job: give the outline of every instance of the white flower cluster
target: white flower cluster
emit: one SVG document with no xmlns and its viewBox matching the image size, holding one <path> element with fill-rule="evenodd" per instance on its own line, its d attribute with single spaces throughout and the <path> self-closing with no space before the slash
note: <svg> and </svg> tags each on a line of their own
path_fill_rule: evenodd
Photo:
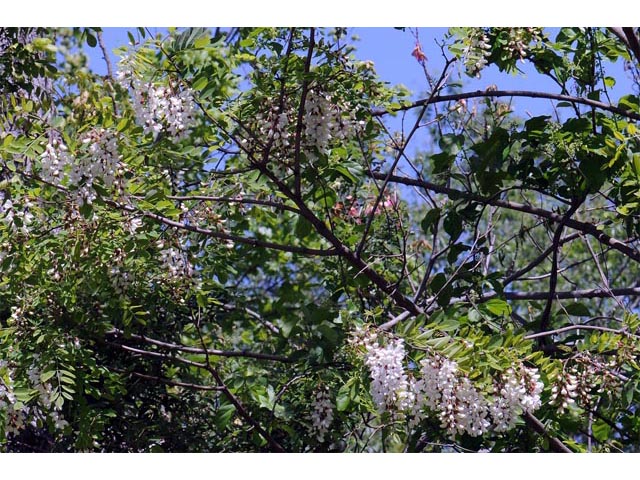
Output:
<svg viewBox="0 0 640 480">
<path fill-rule="evenodd" d="M 64 142 L 53 139 L 45 146 L 45 150 L 40 158 L 41 162 L 41 175 L 42 179 L 55 185 L 61 184 L 65 174 L 64 170 L 67 165 L 73 164 L 73 157 L 68 153 L 68 149 Z"/>
<path fill-rule="evenodd" d="M 312 430 L 319 442 L 324 442 L 325 435 L 326 435 L 333 420 L 333 406 L 328 392 L 326 388 L 320 388 L 314 396 L 311 406 L 313 410 L 311 414 L 312 426 Z"/>
<path fill-rule="evenodd" d="M 529 27 L 525 28 L 508 28 L 508 40 L 507 49 L 511 55 L 512 58 L 516 58 L 522 60 L 527 56 L 529 50 L 529 46 L 532 42 L 536 43 L 542 40 L 542 29 L 538 27 Z"/>
<path fill-rule="evenodd" d="M 68 153 L 68 149 L 64 142 L 54 139 L 49 142 L 40 158 L 41 162 L 41 175 L 42 179 L 54 185 L 59 186 L 66 184 L 74 193 L 77 205 L 91 204 L 96 199 L 97 194 L 93 186 L 96 179 L 101 179 L 105 187 L 110 190 L 116 184 L 120 191 L 124 190 L 121 173 L 121 156 L 118 152 L 117 137 L 113 131 L 102 129 L 88 131 L 82 139 L 82 143 L 88 146 L 88 154 L 80 158 L 75 158 Z"/>
<path fill-rule="evenodd" d="M 543 385 L 536 370 L 522 366 L 518 369 L 510 368 L 494 386 L 494 396 L 488 400 L 472 384 L 469 378 L 459 373 L 456 362 L 444 358 L 438 355 L 431 355 L 421 362 L 422 379 L 416 382 L 418 403 L 414 409 L 414 415 L 418 415 L 423 406 L 437 412 L 444 428 L 452 435 L 459 433 L 466 433 L 472 436 L 480 436 L 492 428 L 496 431 L 503 432 L 513 428 L 518 417 L 524 412 L 532 412 L 541 406 L 540 396 Z"/>
<path fill-rule="evenodd" d="M 621 387 L 621 379 L 614 373 L 620 366 L 620 359 L 626 355 L 622 348 L 617 357 L 607 360 L 588 351 L 582 351 L 572 357 L 569 362 L 572 366 L 565 365 L 562 371 L 558 376 L 552 388 L 550 403 L 557 406 L 560 413 L 577 404 L 584 408 L 588 408 L 592 405 L 594 392 L 611 394 Z"/>
<path fill-rule="evenodd" d="M 465 433 L 471 436 L 480 436 L 492 429 L 498 432 L 504 432 L 514 427 L 519 416 L 525 412 L 533 412 L 541 406 L 540 395 L 544 386 L 536 369 L 521 365 L 508 369 L 494 384 L 493 395 L 484 395 L 469 378 L 460 371 L 457 363 L 438 354 L 430 354 L 420 362 L 420 377 L 414 380 L 406 374 L 403 366 L 405 354 L 403 340 L 390 338 L 385 346 L 380 345 L 375 334 L 357 331 L 351 341 L 352 345 L 365 347 L 365 365 L 369 368 L 371 379 L 371 394 L 379 412 L 392 411 L 402 411 L 408 414 L 410 427 L 417 425 L 429 411 L 437 414 L 443 428 L 452 436 Z"/>
<path fill-rule="evenodd" d="M 112 264 L 109 270 L 109 277 L 114 291 L 119 295 L 123 295 L 131 283 L 132 281 L 131 275 L 126 270 L 124 266 L 125 254 L 123 249 L 116 249 L 112 258 Z"/>
<path fill-rule="evenodd" d="M 346 109 L 340 108 L 339 104 L 334 103 L 330 95 L 321 93 L 311 89 L 307 95 L 305 103 L 304 116 L 303 120 L 305 128 L 305 146 L 307 150 L 317 149 L 321 153 L 325 153 L 332 142 L 343 140 L 351 136 L 354 130 L 354 124 L 353 120 L 343 113 Z M 312 150 L 307 153 L 313 155 Z"/>
<path fill-rule="evenodd" d="M 272 148 L 277 151 L 286 149 L 290 144 L 290 139 L 291 135 L 288 130 L 289 124 L 289 119 L 286 110 L 281 112 L 279 106 L 274 106 L 270 111 L 265 114 L 259 112 L 256 116 L 259 137 L 265 143 L 272 142 Z"/>
<path fill-rule="evenodd" d="M 177 142 L 187 137 L 195 122 L 195 104 L 191 89 L 179 90 L 175 85 L 159 86 L 141 79 L 133 70 L 130 57 L 124 56 L 119 64 L 118 81 L 126 88 L 131 90 L 133 107 L 137 122 L 142 126 L 145 134 L 152 133 L 155 139 L 161 132 L 168 134 L 172 141 Z"/>
<path fill-rule="evenodd" d="M 467 37 L 463 40 L 465 45 L 462 53 L 463 57 L 463 61 L 468 75 L 479 77 L 481 71 L 488 63 L 488 58 L 491 52 L 491 46 L 487 35 L 484 29 L 480 28 L 469 28 Z"/>
<path fill-rule="evenodd" d="M 43 421 L 46 416 L 53 422 L 56 429 L 63 429 L 69 423 L 63 418 L 59 404 L 53 402 L 52 398 L 54 394 L 54 389 L 50 382 L 41 383 L 41 370 L 35 366 L 32 366 L 27 373 L 31 385 L 38 393 L 39 404 L 45 409 L 43 413 L 38 407 L 34 407 L 31 413 L 36 417 L 40 417 Z"/>
<path fill-rule="evenodd" d="M 37 403 L 33 405 L 25 405 L 18 401 L 14 393 L 14 373 L 6 361 L 0 359 L 0 412 L 4 412 L 5 421 L 4 430 L 5 435 L 17 434 L 28 425 L 36 427 L 40 426 L 48 420 L 53 424 L 54 428 L 60 430 L 67 426 L 68 422 L 63 418 L 59 407 L 52 402 L 53 388 L 50 383 L 41 383 L 41 371 L 33 365 L 27 372 L 30 385 L 38 392 Z"/>
<path fill-rule="evenodd" d="M 161 250 L 160 255 L 161 262 L 166 270 L 169 279 L 174 280 L 188 279 L 194 276 L 194 270 L 185 253 L 173 247 L 171 247 Z"/>
<path fill-rule="evenodd" d="M 412 407 L 414 400 L 414 395 L 407 375 L 404 370 L 403 363 L 405 355 L 404 345 L 402 339 L 389 339 L 386 346 L 379 345 L 377 339 L 373 336 L 365 339 L 366 356 L 365 363 L 369 369 L 371 378 L 370 390 L 374 402 L 381 413 L 387 410 L 406 410 Z"/>
<path fill-rule="evenodd" d="M 491 424 L 488 418 L 488 405 L 486 400 L 472 384 L 470 380 L 459 373 L 457 363 L 438 355 L 426 357 L 421 363 L 421 370 L 422 378 L 416 382 L 416 403 L 413 409 L 414 423 L 419 419 L 425 407 L 437 412 L 442 426 L 451 435 L 465 432 L 472 436 L 478 436 L 484 434 L 489 428 Z"/>
<path fill-rule="evenodd" d="M 504 432 L 509 430 L 515 426 L 518 416 L 524 412 L 531 413 L 541 406 L 540 394 L 543 388 L 543 384 L 539 380 L 539 376 L 536 370 L 523 366 L 517 374 L 514 369 L 509 369 L 502 377 L 502 381 L 495 386 L 494 402 L 490 405 L 490 412 L 493 419 L 494 429 L 499 432 Z"/>
<path fill-rule="evenodd" d="M 81 207 L 84 203 L 91 204 L 98 197 L 92 183 L 99 177 L 107 189 L 111 189 L 116 181 L 116 175 L 121 165 L 120 161 L 122 157 L 118 152 L 118 146 L 116 136 L 112 131 L 101 129 L 91 131 L 83 138 L 82 143 L 89 146 L 89 156 L 82 159 L 77 159 L 72 166 L 68 176 L 70 185 L 77 185 L 76 201 Z M 123 186 L 119 187 L 123 191 Z"/>
<path fill-rule="evenodd" d="M 19 232 L 26 235 L 29 231 L 29 225 L 32 221 L 34 217 L 30 211 L 31 203 L 28 199 L 23 202 L 21 206 L 15 205 L 13 201 L 9 199 L 5 199 L 0 205 L 0 217 L 2 217 L 2 221 L 11 231 L 15 233 Z"/>
</svg>

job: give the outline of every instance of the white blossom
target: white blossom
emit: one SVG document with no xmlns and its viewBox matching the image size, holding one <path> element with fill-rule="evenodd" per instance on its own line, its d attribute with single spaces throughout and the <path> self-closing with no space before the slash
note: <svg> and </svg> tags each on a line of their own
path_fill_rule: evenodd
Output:
<svg viewBox="0 0 640 480">
<path fill-rule="evenodd" d="M 348 115 L 343 113 L 344 109 L 333 102 L 330 95 L 321 93 L 311 89 L 308 93 L 306 97 L 303 121 L 304 125 L 305 145 L 308 155 L 314 156 L 312 149 L 316 149 L 321 153 L 325 153 L 332 142 L 341 141 L 351 136 L 355 128 L 354 123 Z"/>
<path fill-rule="evenodd" d="M 371 378 L 371 384 L 370 389 L 373 400 L 380 412 L 397 409 L 401 411 L 409 409 L 413 406 L 415 397 L 404 369 L 403 364 L 405 353 L 402 339 L 390 339 L 385 347 L 375 342 L 369 342 L 366 347 L 365 363 L 369 369 Z"/>
<path fill-rule="evenodd" d="M 195 122 L 196 106 L 191 89 L 180 89 L 175 85 L 164 86 L 145 81 L 137 75 L 132 67 L 130 57 L 125 56 L 119 63 L 118 81 L 126 88 L 130 90 L 132 95 L 132 104 L 137 123 L 141 125 L 145 134 L 152 134 L 156 139 L 160 133 L 166 133 L 173 142 L 177 142 L 187 137 Z"/>
<path fill-rule="evenodd" d="M 524 412 L 531 413 L 541 406 L 540 394 L 543 388 L 543 384 L 539 380 L 539 375 L 535 369 L 522 367 L 519 373 L 512 368 L 508 369 L 504 375 L 502 375 L 501 382 L 496 385 L 496 394 L 494 397 L 494 402 L 490 405 L 490 410 L 495 430 L 499 432 L 507 431 L 514 427 L 519 416 Z"/>
<path fill-rule="evenodd" d="M 161 250 L 160 255 L 161 262 L 163 265 L 169 278 L 175 280 L 192 277 L 194 275 L 194 271 L 193 267 L 186 256 L 185 253 L 173 247 L 171 247 Z"/>
<path fill-rule="evenodd" d="M 575 400 L 578 395 L 577 391 L 579 386 L 578 378 L 574 375 L 568 372 L 563 372 L 558 379 L 556 383 L 552 386 L 550 402 L 558 407 L 559 412 L 562 412 L 569 407 L 575 404 Z"/>
<path fill-rule="evenodd" d="M 22 200 L 21 205 L 13 202 L 11 199 L 5 199 L 3 203 L 0 199 L 0 217 L 2 222 L 13 232 L 19 232 L 25 234 L 29 233 L 29 226 L 33 220 L 34 217 L 30 210 L 32 206 L 31 202 L 27 199 Z"/>
<path fill-rule="evenodd" d="M 40 158 L 41 164 L 40 176 L 46 181 L 56 186 L 67 185 L 77 205 L 92 204 L 97 197 L 97 193 L 93 185 L 96 180 L 100 179 L 105 188 L 110 189 L 116 184 L 121 191 L 125 187 L 117 182 L 123 182 L 117 175 L 122 165 L 121 160 L 122 156 L 118 153 L 118 144 L 115 132 L 105 129 L 93 129 L 84 134 L 81 138 L 81 143 L 88 146 L 86 155 L 76 158 L 70 154 L 64 142 L 54 139 L 50 140 Z"/>
<path fill-rule="evenodd" d="M 333 406 L 328 392 L 326 388 L 322 388 L 317 391 L 314 397 L 311 405 L 312 409 L 311 417 L 312 423 L 312 430 L 319 442 L 324 442 L 325 435 L 326 435 L 333 420 Z"/>
<path fill-rule="evenodd" d="M 35 403 L 27 406 L 17 400 L 13 392 L 14 386 L 13 372 L 6 361 L 0 361 L 0 417 L 5 417 L 4 431 L 6 435 L 16 435 L 28 425 L 36 426 L 48 420 L 53 424 L 54 428 L 59 430 L 65 428 L 68 424 L 60 411 L 61 407 L 53 402 L 53 397 L 56 391 L 50 382 L 41 382 L 42 371 L 34 364 L 27 371 L 27 379 L 30 386 L 39 393 Z"/>
<path fill-rule="evenodd" d="M 495 385 L 493 396 L 484 395 L 459 368 L 456 362 L 437 354 L 431 354 L 421 361 L 420 378 L 415 383 L 415 404 L 412 410 L 411 426 L 415 426 L 423 417 L 425 408 L 435 412 L 450 436 L 465 433 L 472 436 L 481 436 L 492 428 L 498 432 L 504 432 L 514 427 L 519 416 L 524 412 L 532 412 L 541 406 L 540 396 L 543 386 L 536 369 L 524 367 L 509 369 Z"/>
</svg>

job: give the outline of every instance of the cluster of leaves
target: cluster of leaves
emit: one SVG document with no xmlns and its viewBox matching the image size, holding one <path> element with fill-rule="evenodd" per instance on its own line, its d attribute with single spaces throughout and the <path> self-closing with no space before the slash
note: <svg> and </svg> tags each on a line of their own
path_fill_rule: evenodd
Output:
<svg viewBox="0 0 640 480">
<path fill-rule="evenodd" d="M 640 108 L 636 95 L 624 95 L 616 105 L 603 102 L 615 80 L 605 73 L 606 60 L 639 61 L 621 40 L 607 29 L 561 29 L 553 42 L 543 29 L 454 29 L 449 37 L 451 57 L 440 77 L 426 75 L 432 89 L 425 100 L 412 104 L 402 87 L 389 87 L 378 79 L 370 62 L 356 61 L 346 30 L 255 28 L 212 31 L 195 27 L 152 36 L 143 28 L 131 33 L 119 69 L 101 78 L 88 69 L 84 48 L 102 46 L 100 29 L 0 30 L 0 67 L 10 74 L 1 86 L 0 194 L 0 448 L 11 451 L 435 451 L 446 449 L 509 451 L 638 449 L 637 293 L 640 165 L 637 127 Z M 419 363 L 431 352 L 454 361 L 479 390 L 490 393 L 500 375 L 519 364 L 538 370 L 545 386 L 539 411 L 523 416 L 513 430 L 475 437 L 447 434 L 434 413 L 411 422 L 405 411 L 381 410 L 370 395 L 371 376 L 352 335 L 363 329 L 376 329 L 403 340 L 408 354 L 402 361 L 408 379 L 420 380 Z M 455 90 L 449 69 L 458 60 L 473 77 L 490 65 L 513 73 L 525 62 L 557 82 L 559 92 L 530 92 L 531 97 L 559 100 L 560 114 L 520 120 L 513 106 L 497 100 L 510 93 L 492 89 L 468 95 Z M 153 134 L 138 118 L 132 75 L 166 95 L 167 110 L 179 96 L 196 106 L 183 135 L 174 136 L 159 119 Z M 111 174 L 115 181 L 73 172 L 101 160 L 91 142 L 105 132 L 117 138 L 118 165 Z M 53 150 L 66 160 L 47 182 L 43 158 Z M 409 155 L 408 143 L 426 133 L 432 140 L 425 152 Z M 335 406 L 327 432 L 314 431 L 330 400 Z M 393 118 L 399 115 L 413 128 L 393 133 Z M 94 201 L 77 201 L 82 188 L 96 192 Z M 579 386 L 562 394 L 573 374 Z M 316 398 L 323 398 L 322 413 L 314 412 Z M 33 412 L 59 411 L 59 418 Z"/>
</svg>

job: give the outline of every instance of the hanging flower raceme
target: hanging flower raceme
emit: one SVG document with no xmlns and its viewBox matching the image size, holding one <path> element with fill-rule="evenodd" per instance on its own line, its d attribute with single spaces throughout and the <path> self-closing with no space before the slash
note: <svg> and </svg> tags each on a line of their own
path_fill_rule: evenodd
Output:
<svg viewBox="0 0 640 480">
<path fill-rule="evenodd" d="M 10 199 L 0 200 L 0 219 L 11 231 L 15 233 L 19 232 L 26 235 L 29 231 L 29 226 L 33 220 L 34 217 L 30 210 L 32 206 L 31 202 L 27 199 L 23 199 L 22 205 L 16 203 Z"/>
<path fill-rule="evenodd" d="M 343 140 L 348 138 L 354 133 L 354 122 L 347 114 L 343 113 L 349 110 L 341 107 L 333 101 L 330 95 L 318 92 L 312 89 L 308 93 L 306 97 L 303 122 L 305 127 L 305 147 L 310 155 L 314 155 L 313 148 L 319 152 L 324 154 L 332 142 Z"/>
<path fill-rule="evenodd" d="M 467 433 L 472 436 L 478 436 L 484 434 L 489 428 L 491 424 L 488 418 L 488 402 L 473 385 L 470 380 L 459 372 L 457 363 L 436 354 L 426 357 L 421 363 L 421 379 L 416 382 L 416 404 L 413 409 L 414 423 L 418 421 L 424 413 L 424 408 L 437 412 L 442 426 L 452 436 L 458 433 Z"/>
<path fill-rule="evenodd" d="M 481 71 L 488 63 L 488 58 L 491 53 L 491 47 L 489 39 L 484 29 L 480 28 L 470 28 L 469 33 L 464 40 L 464 47 L 462 53 L 463 61 L 468 75 L 479 77 Z"/>
<path fill-rule="evenodd" d="M 134 71 L 130 57 L 125 55 L 120 62 L 117 78 L 120 84 L 131 92 L 132 104 L 137 123 L 142 126 L 145 134 L 152 134 L 155 139 L 161 133 L 166 134 L 173 142 L 177 142 L 187 137 L 195 122 L 195 114 L 196 106 L 191 89 L 181 89 L 175 84 L 170 82 L 168 86 L 155 84 L 151 82 L 146 82 Z"/>
<path fill-rule="evenodd" d="M 319 442 L 324 442 L 325 437 L 333 420 L 333 406 L 327 388 L 320 388 L 316 393 L 311 404 L 312 410 L 311 416 L 312 424 L 312 431 Z"/>
<path fill-rule="evenodd" d="M 535 369 L 523 367 L 518 373 L 513 369 L 508 369 L 506 373 L 502 375 L 501 381 L 496 383 L 495 388 L 494 402 L 490 405 L 490 410 L 495 430 L 499 432 L 504 432 L 509 430 L 514 427 L 518 418 L 523 412 L 527 413 L 531 413 L 541 406 L 540 395 L 544 386 L 539 380 L 539 375 Z"/>
<path fill-rule="evenodd" d="M 116 185 L 121 194 L 124 190 L 124 182 L 122 158 L 118 150 L 117 136 L 112 130 L 104 129 L 93 129 L 84 134 L 81 138 L 81 143 L 87 146 L 86 152 L 81 156 L 75 157 L 69 153 L 67 146 L 61 140 L 55 139 L 50 140 L 40 158 L 41 162 L 40 177 L 54 186 L 64 186 L 71 191 L 76 205 L 92 204 L 97 197 L 97 193 L 94 187 L 95 180 L 100 180 L 106 189 L 111 189 Z"/>
<path fill-rule="evenodd" d="M 388 339 L 387 345 L 380 345 L 376 337 L 372 336 L 366 339 L 365 347 L 366 347 L 365 363 L 369 370 L 371 378 L 371 384 L 370 389 L 373 400 L 379 412 L 399 410 L 401 411 L 410 409 L 414 401 L 414 396 L 409 379 L 404 370 L 403 364 L 405 355 L 404 345 L 402 339 Z"/>
<path fill-rule="evenodd" d="M 160 252 L 160 260 L 163 268 L 168 279 L 173 281 L 186 280 L 191 280 L 195 273 L 194 269 L 185 252 L 173 247 L 164 248 L 164 242 L 158 242 L 158 247 L 162 249 Z"/>
<path fill-rule="evenodd" d="M 57 430 L 63 430 L 68 424 L 61 412 L 61 404 L 53 401 L 58 395 L 51 383 L 43 380 L 42 372 L 37 366 L 33 365 L 27 370 L 27 378 L 30 387 L 37 392 L 36 401 L 27 405 L 17 399 L 14 393 L 14 373 L 7 361 L 0 361 L 0 416 L 4 416 L 4 432 L 8 435 L 16 435 L 28 425 L 39 427 L 48 422 Z"/>
<path fill-rule="evenodd" d="M 379 412 L 402 411 L 407 415 L 410 427 L 415 427 L 426 417 L 435 413 L 442 426 L 451 437 L 461 433 L 476 437 L 491 431 L 504 432 L 514 427 L 521 414 L 535 412 L 541 405 L 540 396 L 544 386 L 536 369 L 517 364 L 493 380 L 493 391 L 489 392 L 474 383 L 469 376 L 460 370 L 458 363 L 432 351 L 421 361 L 415 378 L 407 374 L 404 366 L 405 352 L 403 340 L 389 337 L 384 345 L 380 344 L 378 335 L 357 330 L 351 343 L 365 348 L 364 364 L 368 367 L 371 379 L 370 393 Z"/>
</svg>

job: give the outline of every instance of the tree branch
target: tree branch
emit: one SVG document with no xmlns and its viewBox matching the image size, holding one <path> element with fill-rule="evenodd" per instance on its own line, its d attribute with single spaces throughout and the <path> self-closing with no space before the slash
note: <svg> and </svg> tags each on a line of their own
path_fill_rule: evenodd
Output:
<svg viewBox="0 0 640 480">
<path fill-rule="evenodd" d="M 390 110 L 379 110 L 371 112 L 371 116 L 380 116 L 401 111 L 407 111 L 416 108 L 422 107 L 425 103 L 430 104 L 461 100 L 471 98 L 515 97 L 540 98 L 553 100 L 570 102 L 592 107 L 611 112 L 637 121 L 640 120 L 640 114 L 598 101 L 584 98 L 567 95 L 533 91 L 522 91 L 516 90 L 512 91 L 498 90 L 493 91 L 489 90 L 478 90 L 478 91 L 447 95 L 442 95 L 429 99 L 419 100 L 409 105 Z"/>
<path fill-rule="evenodd" d="M 112 329 L 105 334 L 117 337 L 130 338 L 134 340 L 161 347 L 169 350 L 182 351 L 180 352 L 226 357 L 239 357 L 273 361 L 285 363 L 293 363 L 293 361 L 288 357 L 263 353 L 247 351 L 228 351 L 212 349 L 204 349 L 165 342 L 141 335 L 133 334 L 129 334 L 125 336 L 125 332 L 118 329 Z"/>
<path fill-rule="evenodd" d="M 552 450 L 558 453 L 573 453 L 561 440 L 556 437 L 554 437 L 548 432 L 546 428 L 538 418 L 533 415 L 529 413 L 524 413 L 523 417 L 528 426 L 532 428 L 533 430 L 547 438 L 549 440 L 549 444 Z"/>
<path fill-rule="evenodd" d="M 463 199 L 500 207 L 533 215 L 551 220 L 558 223 L 563 221 L 563 216 L 559 214 L 534 206 L 503 200 L 493 197 L 485 197 L 475 194 L 436 184 L 423 180 L 391 175 L 390 181 L 407 185 L 421 187 L 439 193 L 447 195 L 452 199 Z M 637 262 L 640 263 L 640 253 L 635 249 L 630 247 L 623 242 L 609 236 L 603 232 L 595 225 L 573 219 L 568 219 L 564 224 L 565 226 L 582 232 L 590 235 L 597 239 L 600 243 L 607 245 L 620 252 Z M 386 178 L 386 173 L 374 173 L 369 174 L 372 178 L 381 179 Z"/>
<path fill-rule="evenodd" d="M 294 148 L 294 177 L 295 181 L 294 192 L 299 196 L 301 192 L 301 177 L 300 164 L 302 132 L 304 127 L 303 121 L 309 84 L 309 80 L 308 76 L 310 71 L 313 52 L 315 44 L 315 28 L 310 28 L 309 42 L 306 60 L 305 59 L 304 74 L 300 102 L 297 114 L 297 118 Z"/>
<path fill-rule="evenodd" d="M 578 325 L 571 325 L 553 330 L 540 332 L 524 336 L 524 339 L 531 339 L 554 335 L 574 330 L 591 330 L 607 332 L 629 336 L 638 337 L 624 330 L 614 329 L 606 327 L 584 324 L 580 324 Z"/>
<path fill-rule="evenodd" d="M 558 259 L 560 247 L 560 241 L 563 229 L 566 223 L 577 210 L 584 201 L 584 197 L 575 201 L 565 214 L 556 229 L 552 243 L 552 265 L 551 274 L 549 282 L 549 295 L 540 322 L 540 330 L 543 331 L 547 329 L 549 324 L 550 316 L 557 284 L 558 264 Z"/>
</svg>

